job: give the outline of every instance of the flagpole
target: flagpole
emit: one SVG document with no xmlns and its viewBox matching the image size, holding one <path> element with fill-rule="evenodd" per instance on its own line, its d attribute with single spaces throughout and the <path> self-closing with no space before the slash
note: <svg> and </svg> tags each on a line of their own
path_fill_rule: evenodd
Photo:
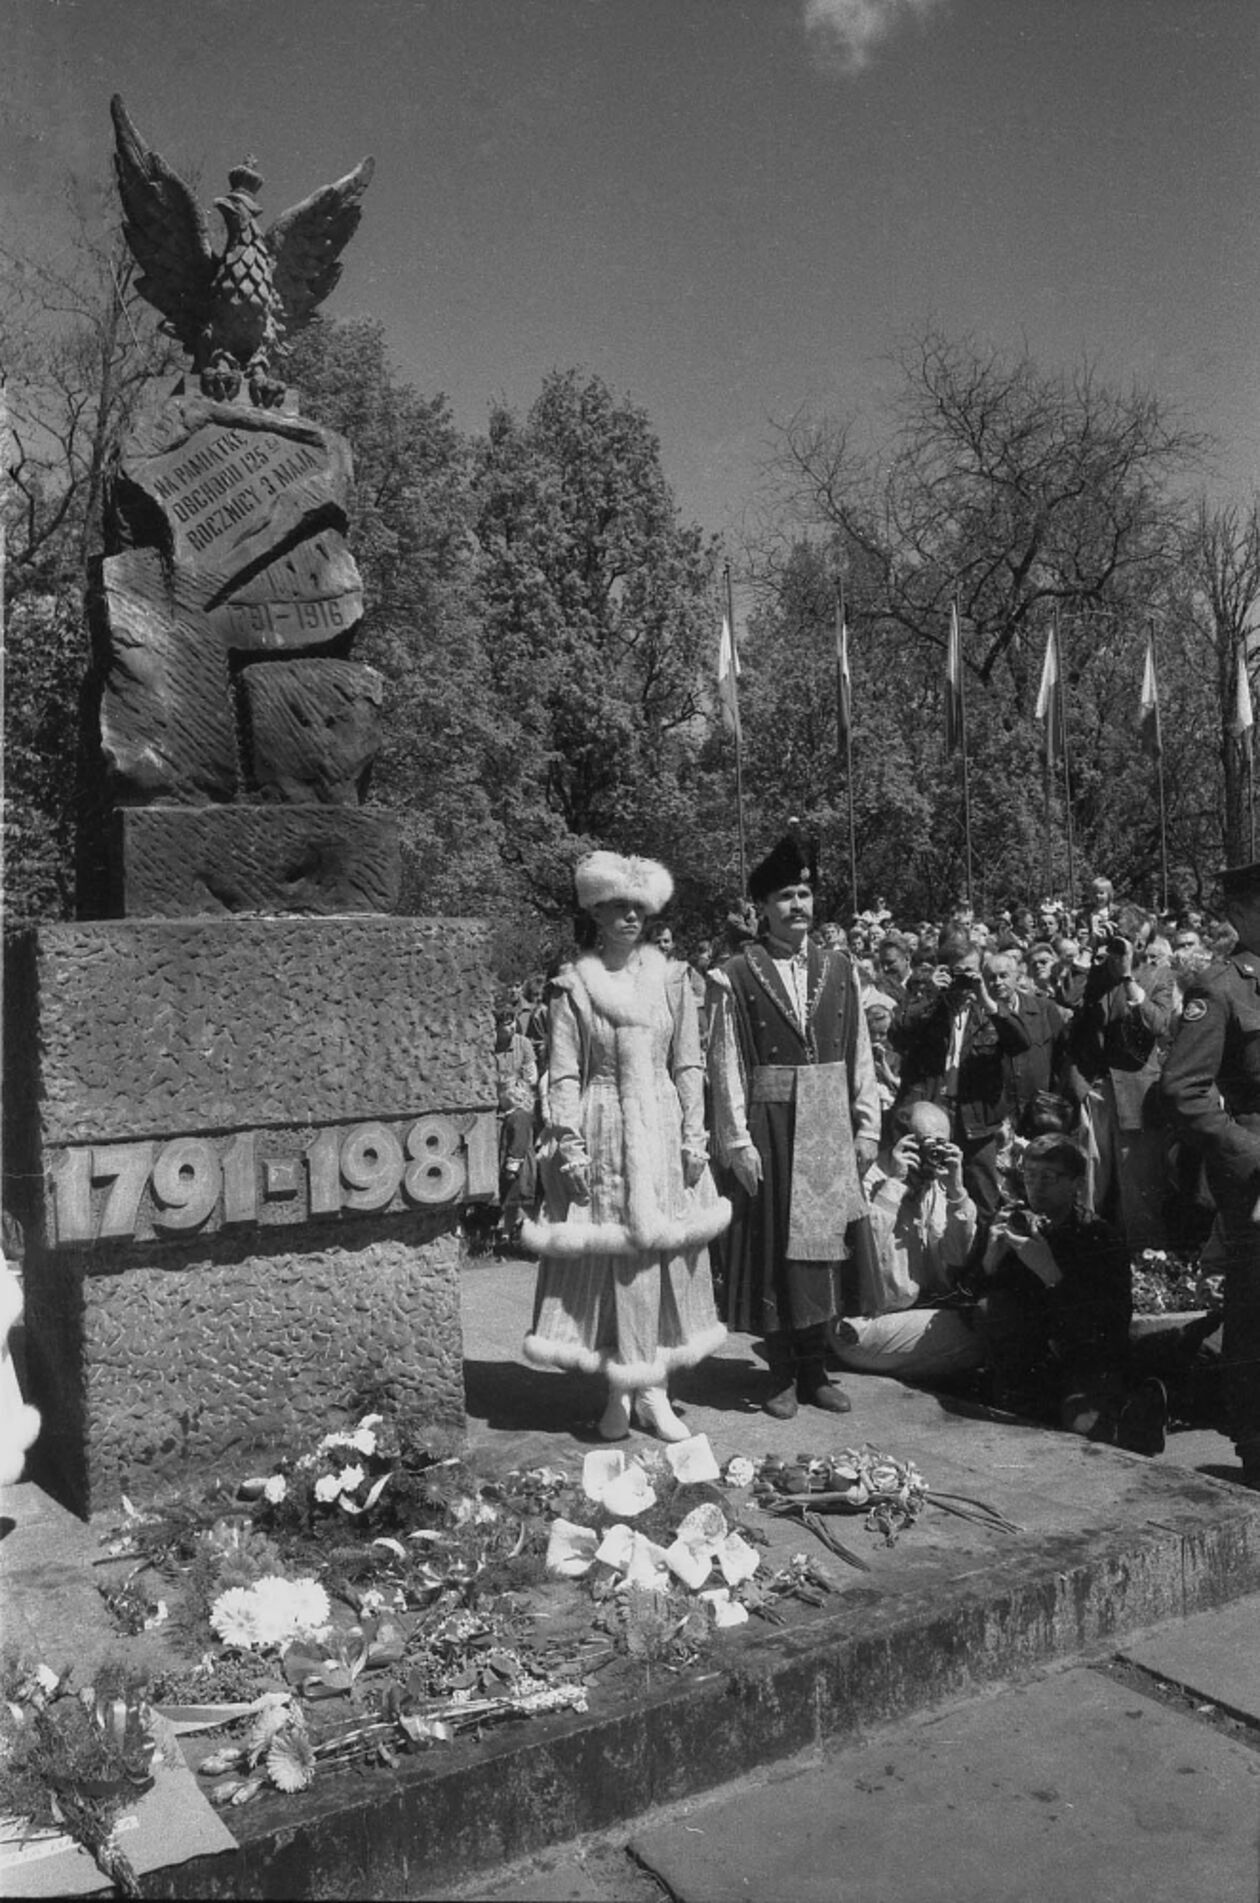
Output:
<svg viewBox="0 0 1260 1903">
<path fill-rule="evenodd" d="M 1044 838 L 1044 888 L 1047 898 L 1053 898 L 1054 892 L 1052 782 L 1053 775 L 1048 747 L 1043 762 L 1043 816 Z"/>
<path fill-rule="evenodd" d="M 1152 676 L 1156 687 L 1154 703 L 1154 727 L 1159 817 L 1162 908 L 1164 914 L 1168 912 L 1169 881 L 1165 784 L 1162 742 L 1162 715 L 1158 690 L 1158 676 L 1154 666 L 1154 622 L 1148 624 L 1149 651 L 1152 657 Z"/>
<path fill-rule="evenodd" d="M 965 670 L 962 651 L 961 628 L 957 597 L 955 593 L 953 610 L 959 631 L 958 656 L 959 735 L 962 760 L 962 796 L 964 828 L 966 883 L 966 897 L 968 906 L 973 907 L 973 871 L 966 705 Z"/>
<path fill-rule="evenodd" d="M 1056 602 L 1053 623 L 1056 655 L 1057 691 L 1059 698 L 1059 722 L 1062 741 L 1068 893 L 1069 907 L 1074 914 L 1076 906 L 1076 894 L 1070 753 L 1065 692 L 1065 675 L 1058 606 Z"/>
<path fill-rule="evenodd" d="M 851 900 L 852 915 L 856 917 L 858 909 L 858 884 L 856 842 L 854 786 L 852 764 L 852 719 L 851 700 L 846 704 L 845 694 L 846 682 L 842 677 L 840 641 L 844 641 L 844 660 L 847 665 L 847 627 L 843 576 L 836 583 L 837 641 L 837 714 L 843 729 L 843 762 L 846 786 Z"/>
<path fill-rule="evenodd" d="M 739 886 L 741 901 L 747 896 L 747 866 L 742 763 L 742 725 L 737 721 L 734 732 L 739 862 Z M 730 633 L 732 669 L 736 659 L 735 630 L 731 569 L 729 561 L 724 564 L 727 621 Z"/>
</svg>

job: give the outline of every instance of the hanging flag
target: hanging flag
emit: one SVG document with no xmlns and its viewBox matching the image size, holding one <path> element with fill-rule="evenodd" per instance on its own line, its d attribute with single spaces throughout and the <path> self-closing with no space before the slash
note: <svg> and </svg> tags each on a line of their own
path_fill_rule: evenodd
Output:
<svg viewBox="0 0 1260 1903">
<path fill-rule="evenodd" d="M 1063 721 L 1062 680 L 1059 655 L 1057 618 L 1048 631 L 1040 685 L 1035 710 L 1035 718 L 1045 723 L 1044 742 L 1046 763 L 1051 769 L 1063 755 Z"/>
<path fill-rule="evenodd" d="M 1158 690 L 1155 662 L 1153 631 L 1149 632 L 1140 695 L 1138 715 L 1138 728 L 1142 746 L 1153 760 L 1160 760 L 1162 753 L 1162 739 Z"/>
<path fill-rule="evenodd" d="M 738 678 L 741 670 L 737 651 L 733 638 L 729 615 L 723 614 L 717 674 L 718 697 L 723 723 L 734 738 L 737 747 L 741 745 L 742 739 L 738 699 Z"/>
<path fill-rule="evenodd" d="M 945 745 L 947 753 L 953 753 L 963 746 L 965 717 L 961 631 L 956 601 L 951 607 L 950 624 L 947 648 L 945 690 Z"/>
<path fill-rule="evenodd" d="M 1230 733 L 1238 738 L 1249 733 L 1254 724 L 1254 715 L 1247 663 L 1246 645 L 1244 640 L 1239 646 L 1237 659 L 1233 710 L 1230 721 Z"/>
<path fill-rule="evenodd" d="M 837 738 L 840 749 L 847 749 L 851 741 L 852 701 L 852 689 L 848 653 L 848 640 L 843 595 L 838 593 L 836 605 L 836 661 L 837 675 L 836 694 L 837 716 Z"/>
</svg>

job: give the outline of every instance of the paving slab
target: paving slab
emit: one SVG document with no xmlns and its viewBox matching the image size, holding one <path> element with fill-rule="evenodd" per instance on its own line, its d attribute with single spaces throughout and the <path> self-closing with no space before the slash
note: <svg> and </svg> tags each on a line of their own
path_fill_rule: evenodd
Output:
<svg viewBox="0 0 1260 1903">
<path fill-rule="evenodd" d="M 546 1860 L 542 1867 L 487 1887 L 478 1887 L 477 1903 L 607 1903 L 611 1891 L 625 1897 L 636 1894 L 648 1903 L 658 1903 L 660 1893 L 652 1879 L 639 1869 L 635 1882 L 626 1858 L 627 1869 L 621 1873 L 622 1883 L 610 1883 L 606 1871 L 593 1871 L 575 1857 L 559 1856 Z"/>
<path fill-rule="evenodd" d="M 633 1836 L 629 1847 L 679 1903 L 746 1903 L 746 1899 L 793 1898 L 796 1903 L 1129 1903 L 1184 1903 L 1190 1898 L 1254 1899 L 1260 1891 L 1260 1754 L 1093 1672 L 1077 1669 L 993 1699 L 979 1700 L 832 1758 L 825 1766 L 726 1802 L 694 1805 L 685 1818 Z"/>
<path fill-rule="evenodd" d="M 1059 1661 L 1112 1649 L 1122 1639 L 1260 1590 L 1260 1497 L 1165 1460 L 1147 1460 L 992 1416 L 981 1409 L 871 1376 L 845 1376 L 854 1411 L 843 1418 L 804 1408 L 794 1422 L 773 1422 L 757 1405 L 764 1372 L 752 1340 L 739 1337 L 677 1384 L 692 1430 L 707 1433 L 717 1456 L 830 1452 L 866 1441 L 919 1465 L 933 1489 L 981 1498 L 1020 1524 L 1016 1533 L 973 1524 L 933 1507 L 891 1547 L 853 1518 L 834 1522 L 840 1537 L 863 1556 L 864 1571 L 829 1557 L 800 1526 L 763 1517 L 774 1557 L 805 1548 L 822 1558 L 837 1588 L 821 1609 L 792 1606 L 781 1629 L 754 1623 L 718 1637 L 696 1672 L 652 1671 L 593 1688 L 589 1713 L 553 1714 L 404 1760 L 396 1776 L 330 1776 L 297 1797 L 265 1796 L 230 1818 L 238 1849 L 145 1879 L 149 1896 L 444 1895 L 478 1871 L 540 1854 L 887 1725 Z M 532 1264 L 471 1265 L 462 1280 L 470 1453 L 488 1468 L 540 1464 L 578 1469 L 604 1398 L 597 1380 L 530 1369 L 519 1356 L 532 1305 Z M 118 1645 L 86 1565 L 99 1528 L 40 1526 L 43 1562 L 77 1576 L 72 1602 L 29 1555 L 0 1542 L 0 1587 L 39 1630 L 46 1656 L 85 1657 L 95 1642 Z"/>
<path fill-rule="evenodd" d="M 116 1644 L 116 1633 L 97 1590 L 98 1573 L 91 1562 L 100 1555 L 99 1533 L 29 1481 L 0 1488 L 0 1518 L 6 1530 L 0 1541 L 0 1602 L 6 1647 L 43 1658 L 54 1670 L 73 1663 L 77 1675 L 89 1675 Z"/>
<path fill-rule="evenodd" d="M 1125 1643 L 1120 1649 L 1120 1657 L 1175 1684 L 1193 1696 L 1213 1702 L 1232 1715 L 1260 1725 L 1260 1595 L 1254 1595 L 1233 1604 L 1193 1617 L 1143 1640 Z"/>
</svg>

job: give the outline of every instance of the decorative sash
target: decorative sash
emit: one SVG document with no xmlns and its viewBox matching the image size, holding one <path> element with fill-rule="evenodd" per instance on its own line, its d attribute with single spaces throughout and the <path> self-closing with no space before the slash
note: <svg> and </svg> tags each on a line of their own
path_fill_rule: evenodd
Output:
<svg viewBox="0 0 1260 1903">
<path fill-rule="evenodd" d="M 851 1221 L 867 1212 L 853 1143 L 847 1067 L 843 1060 L 819 1065 L 757 1065 L 750 1080 L 752 1101 L 795 1103 L 787 1259 L 803 1261 L 834 1261 L 847 1255 L 845 1233 Z"/>
</svg>

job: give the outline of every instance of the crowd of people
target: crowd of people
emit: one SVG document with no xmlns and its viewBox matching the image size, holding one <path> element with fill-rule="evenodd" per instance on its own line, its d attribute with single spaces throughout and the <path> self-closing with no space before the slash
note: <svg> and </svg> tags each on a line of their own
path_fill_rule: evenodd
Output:
<svg viewBox="0 0 1260 1903">
<path fill-rule="evenodd" d="M 968 1383 L 995 1407 L 1143 1453 L 1163 1450 L 1166 1387 L 1130 1355 L 1131 1263 L 1142 1250 L 1190 1251 L 1225 1278 L 1226 1327 L 1235 1333 L 1230 1403 L 1245 1475 L 1260 1486 L 1260 1432 L 1252 1335 L 1260 1337 L 1260 1250 L 1234 1134 L 1233 1173 L 1213 1169 L 1241 1114 L 1246 1171 L 1260 1176 L 1260 1137 L 1248 1134 L 1247 1023 L 1227 1034 L 1229 983 L 1247 985 L 1246 878 L 1255 868 L 1238 873 L 1225 919 L 1189 906 L 1161 915 L 1125 901 L 1099 876 L 1078 912 L 1051 898 L 982 919 L 960 901 L 943 921 L 897 919 L 884 900 L 844 923 L 816 920 L 812 855 L 790 834 L 760 861 L 726 923 L 727 946 L 706 939 L 681 958 L 667 914 L 673 882 L 655 862 L 596 852 L 577 867 L 580 948 L 548 981 L 536 977 L 499 1001 L 497 1031 L 504 1231 L 540 1258 L 535 1320 L 524 1351 L 538 1365 L 602 1372 L 610 1386 L 600 1434 L 617 1439 L 634 1423 L 668 1439 L 684 1433 L 667 1399 L 669 1374 L 710 1354 L 728 1326 L 762 1337 L 770 1377 L 760 1404 L 787 1419 L 803 1404 L 839 1414 L 852 1405 L 835 1372 L 880 1372 L 930 1384 Z M 1260 958 L 1253 998 L 1260 1071 Z"/>
</svg>

